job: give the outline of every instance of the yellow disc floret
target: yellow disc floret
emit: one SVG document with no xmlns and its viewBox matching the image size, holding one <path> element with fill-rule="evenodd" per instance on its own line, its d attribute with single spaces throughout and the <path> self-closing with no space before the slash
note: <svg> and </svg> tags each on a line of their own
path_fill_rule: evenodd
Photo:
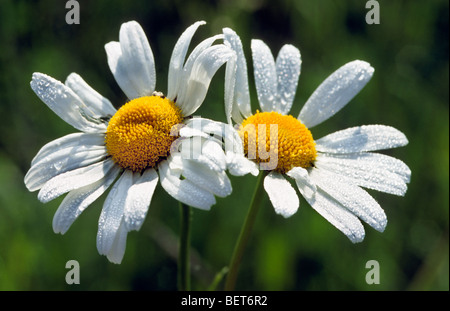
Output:
<svg viewBox="0 0 450 311">
<path fill-rule="evenodd" d="M 306 126 L 297 119 L 289 115 L 285 115 L 275 112 L 258 112 L 245 120 L 240 128 L 239 132 L 244 144 L 244 150 L 248 158 L 252 159 L 261 164 L 266 164 L 267 169 L 275 170 L 280 172 L 285 173 L 294 167 L 300 167 L 307 168 L 313 166 L 316 158 L 316 154 L 315 143 L 311 133 Z M 272 167 L 268 166 L 272 163 Z"/>
<path fill-rule="evenodd" d="M 178 137 L 170 135 L 172 126 L 179 124 L 183 121 L 180 109 L 170 100 L 163 96 L 154 95 L 139 98 L 132 100 L 121 107 L 111 119 L 107 128 L 105 141 L 107 150 L 117 164 L 123 168 L 138 172 L 150 167 L 154 167 L 161 159 L 167 157 L 172 143 Z"/>
</svg>

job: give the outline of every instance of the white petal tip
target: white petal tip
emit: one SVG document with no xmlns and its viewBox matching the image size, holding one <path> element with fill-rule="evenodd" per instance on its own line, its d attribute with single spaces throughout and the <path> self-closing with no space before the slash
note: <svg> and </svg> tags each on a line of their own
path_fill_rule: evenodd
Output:
<svg viewBox="0 0 450 311">
<path fill-rule="evenodd" d="M 119 264 L 117 265 L 121 264 L 122 260 L 122 258 L 119 259 L 107 256 L 108 260 L 112 263 L 115 264 Z"/>
<path fill-rule="evenodd" d="M 365 70 L 366 71 L 370 73 L 373 73 L 375 69 L 367 62 L 362 60 L 355 60 L 351 62 L 348 64 L 353 64 L 355 66 Z"/>
<path fill-rule="evenodd" d="M 348 237 L 351 241 L 353 244 L 360 243 L 364 240 L 364 236 L 362 237 L 354 236 L 350 236 L 352 237 Z"/>
<path fill-rule="evenodd" d="M 344 233 L 347 237 L 353 244 L 360 243 L 364 240 L 365 236 L 365 232 L 362 228 L 360 232 L 360 230 L 348 232 L 344 232 Z"/>
<path fill-rule="evenodd" d="M 282 210 L 276 209 L 275 212 L 279 215 L 280 215 L 285 218 L 287 219 L 288 218 L 295 214 L 298 210 L 298 206 L 296 209 Z"/>
<path fill-rule="evenodd" d="M 139 23 L 137 21 L 133 20 L 126 22 L 121 25 L 121 27 L 131 25 L 139 25 Z"/>
<path fill-rule="evenodd" d="M 263 185 L 275 210 L 276 213 L 286 218 L 291 216 L 296 213 L 299 207 L 300 203 L 299 199 L 295 190 L 287 180 L 280 173 L 272 172 L 265 177 Z"/>
<path fill-rule="evenodd" d="M 226 27 L 222 29 L 223 33 L 228 34 L 235 34 L 235 33 L 231 28 L 227 27 Z"/>
<path fill-rule="evenodd" d="M 374 229 L 381 233 L 383 233 L 385 231 L 387 224 L 387 220 L 386 218 L 382 220 L 381 219 L 380 223 L 375 226 L 373 226 Z"/>
<path fill-rule="evenodd" d="M 45 74 L 37 72 L 36 72 L 32 74 L 32 80 L 30 81 L 30 85 L 33 91 L 37 92 L 39 88 L 39 85 L 43 82 L 39 80 L 46 79 L 44 80 L 52 79 L 51 77 Z"/>
<path fill-rule="evenodd" d="M 68 230 L 68 228 L 65 228 L 59 224 L 55 223 L 53 223 L 52 228 L 53 226 L 53 230 L 55 234 L 59 234 L 64 235 Z"/>
</svg>

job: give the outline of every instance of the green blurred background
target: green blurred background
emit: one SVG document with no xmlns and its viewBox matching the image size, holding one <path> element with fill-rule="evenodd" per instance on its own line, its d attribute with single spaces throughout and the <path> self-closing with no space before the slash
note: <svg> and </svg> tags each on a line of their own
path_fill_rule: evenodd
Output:
<svg viewBox="0 0 450 311">
<path fill-rule="evenodd" d="M 179 221 L 179 204 L 158 185 L 146 220 L 140 232 L 129 233 L 126 254 L 121 265 L 110 264 L 96 249 L 97 224 L 105 194 L 86 210 L 64 236 L 53 234 L 51 222 L 62 197 L 44 205 L 37 200 L 37 193 L 29 193 L 22 182 L 32 158 L 45 143 L 75 131 L 44 105 L 30 89 L 29 83 L 33 72 L 43 72 L 63 81 L 72 72 L 77 72 L 92 86 L 119 107 L 126 101 L 107 66 L 104 44 L 117 39 L 121 23 L 135 19 L 143 26 L 155 55 L 158 91 L 167 92 L 167 69 L 173 46 L 184 29 L 198 19 L 209 22 L 200 28 L 193 40 L 194 44 L 226 27 L 232 27 L 241 37 L 248 62 L 253 111 L 257 109 L 250 54 L 250 39 L 263 39 L 276 55 L 283 44 L 290 43 L 299 48 L 302 54 L 302 71 L 292 113 L 295 117 L 309 96 L 326 77 L 343 64 L 355 59 L 369 61 L 375 69 L 374 77 L 357 97 L 337 115 L 311 130 L 315 138 L 348 127 L 367 124 L 384 124 L 393 126 L 405 133 L 410 142 L 406 147 L 385 152 L 408 163 L 412 171 L 412 178 L 405 198 L 370 191 L 388 215 L 388 227 L 382 234 L 365 225 L 366 239 L 356 246 L 314 211 L 302 198 L 299 211 L 289 219 L 276 215 L 266 197 L 258 215 L 254 230 L 242 264 L 236 290 L 449 290 L 449 124 L 448 1 L 379 1 L 381 17 L 379 25 L 366 25 L 366 1 L 295 1 L 291 0 L 153 1 L 93 1 L 79 0 L 81 11 L 79 26 L 65 23 L 65 1 L 0 0 L 0 290 L 176 290 L 176 256 Z M 192 235 L 193 259 L 193 289 L 207 289 L 215 274 L 227 265 L 251 198 L 256 178 L 246 176 L 241 178 L 231 177 L 234 190 L 231 196 L 219 199 L 210 212 L 194 210 Z M 223 67 L 213 79 L 204 104 L 196 114 L 225 122 L 223 104 Z M 66 261 L 73 259 L 80 263 L 80 285 L 66 285 Z M 368 285 L 365 280 L 367 260 L 377 260 L 380 265 L 380 285 Z"/>
</svg>

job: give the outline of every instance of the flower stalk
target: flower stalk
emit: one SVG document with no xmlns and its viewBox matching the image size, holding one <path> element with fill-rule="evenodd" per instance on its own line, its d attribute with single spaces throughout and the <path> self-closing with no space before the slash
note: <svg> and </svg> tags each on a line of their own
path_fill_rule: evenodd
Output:
<svg viewBox="0 0 450 311">
<path fill-rule="evenodd" d="M 190 289 L 190 231 L 192 215 L 192 211 L 191 207 L 187 205 L 180 202 L 180 241 L 179 245 L 178 268 L 178 289 L 181 291 L 189 291 Z"/>
<path fill-rule="evenodd" d="M 251 234 L 252 229 L 264 195 L 264 189 L 263 184 L 264 178 L 268 172 L 265 171 L 261 171 L 258 177 L 251 203 L 248 212 L 237 241 L 232 256 L 229 267 L 229 271 L 226 280 L 224 289 L 228 291 L 234 290 L 237 279 L 239 267 L 247 244 Z"/>
</svg>

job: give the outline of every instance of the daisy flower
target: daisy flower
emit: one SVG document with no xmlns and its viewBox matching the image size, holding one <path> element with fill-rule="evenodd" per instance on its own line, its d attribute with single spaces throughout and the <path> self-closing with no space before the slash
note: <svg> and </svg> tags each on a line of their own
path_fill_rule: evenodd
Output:
<svg viewBox="0 0 450 311">
<path fill-rule="evenodd" d="M 369 125 L 354 127 L 335 132 L 319 139 L 314 139 L 310 129 L 331 117 L 346 105 L 366 84 L 372 77 L 374 70 L 367 62 L 358 60 L 347 63 L 332 74 L 318 87 L 307 101 L 296 118 L 289 114 L 295 95 L 301 67 L 301 58 L 299 50 L 291 45 L 283 45 L 275 61 L 268 46 L 262 40 L 251 40 L 251 46 L 257 95 L 261 110 L 255 113 L 251 112 L 246 63 L 240 39 L 232 29 L 224 28 L 225 43 L 236 51 L 237 57 L 235 83 L 229 83 L 226 87 L 227 98 L 226 105 L 226 112 L 229 123 L 236 122 L 244 144 L 244 151 L 247 157 L 260 164 L 260 169 L 270 170 L 264 180 L 263 185 L 277 214 L 288 218 L 299 209 L 299 199 L 295 190 L 287 179 L 292 179 L 307 202 L 321 215 L 343 233 L 354 243 L 362 241 L 366 235 L 360 219 L 382 233 L 388 221 L 382 208 L 363 188 L 371 189 L 400 196 L 405 195 L 412 171 L 401 160 L 371 151 L 400 147 L 406 145 L 408 141 L 404 134 L 392 127 L 381 125 Z M 271 136 L 274 129 L 276 134 Z"/>
<path fill-rule="evenodd" d="M 211 140 L 204 139 L 195 147 L 201 149 L 201 156 L 194 158 L 181 157 L 181 153 L 195 145 L 181 143 L 177 140 L 189 141 L 193 138 L 180 136 L 179 129 L 199 107 L 205 98 L 212 77 L 224 63 L 235 57 L 235 53 L 223 44 L 212 44 L 218 39 L 222 39 L 223 35 L 213 36 L 198 44 L 185 61 L 190 42 L 197 28 L 205 22 L 196 22 L 185 30 L 174 47 L 169 66 L 167 96 L 155 91 L 156 78 L 154 58 L 149 43 L 141 26 L 135 20 L 121 25 L 118 42 L 110 42 L 105 45 L 109 66 L 116 81 L 129 100 L 116 111 L 110 101 L 91 88 L 80 76 L 74 73 L 70 74 L 64 84 L 42 73 L 33 73 L 31 87 L 43 102 L 61 118 L 81 132 L 67 135 L 45 145 L 34 158 L 24 181 L 30 191 L 39 190 L 38 199 L 46 203 L 68 192 L 54 215 L 53 226 L 54 232 L 64 234 L 83 211 L 113 185 L 104 202 L 99 221 L 97 240 L 98 251 L 112 262 L 120 263 L 124 256 L 127 233 L 141 228 L 158 182 L 174 198 L 187 205 L 206 210 L 216 203 L 215 196 L 223 197 L 229 195 L 232 189 L 225 171 L 227 164 L 221 145 Z"/>
</svg>

